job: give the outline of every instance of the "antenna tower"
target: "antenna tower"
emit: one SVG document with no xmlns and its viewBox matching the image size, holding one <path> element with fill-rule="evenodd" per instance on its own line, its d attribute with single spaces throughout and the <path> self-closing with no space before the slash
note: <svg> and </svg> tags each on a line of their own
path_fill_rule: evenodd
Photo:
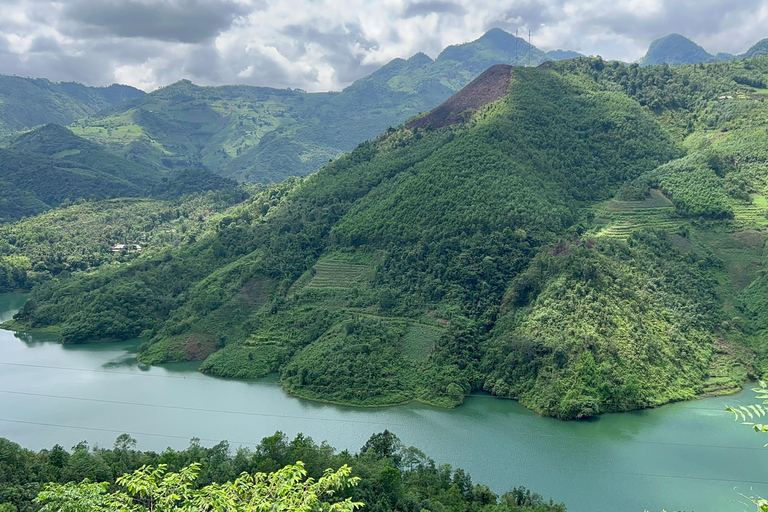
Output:
<svg viewBox="0 0 768 512">
<path fill-rule="evenodd" d="M 529 46 L 527 50 L 528 52 L 528 66 L 530 66 L 531 62 L 531 32 L 529 28 L 529 35 L 528 42 Z"/>
</svg>

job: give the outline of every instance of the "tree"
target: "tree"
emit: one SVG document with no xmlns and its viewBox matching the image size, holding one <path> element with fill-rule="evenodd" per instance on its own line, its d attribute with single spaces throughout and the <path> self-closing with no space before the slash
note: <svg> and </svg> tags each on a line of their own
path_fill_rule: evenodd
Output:
<svg viewBox="0 0 768 512">
<path fill-rule="evenodd" d="M 272 473 L 243 474 L 236 480 L 224 483 L 214 483 L 198 489 L 194 485 L 201 468 L 200 463 L 194 463 L 184 468 L 177 473 L 167 472 L 167 465 L 161 464 L 156 467 L 145 466 L 116 480 L 118 490 L 109 493 L 109 483 L 93 483 L 87 480 L 80 483 L 47 484 L 34 501 L 42 505 L 41 512 L 97 512 L 101 511 L 134 512 L 153 512 L 176 511 L 199 512 L 225 511 L 240 512 L 314 511 L 333 512 L 352 512 L 364 504 L 347 499 L 329 502 L 337 492 L 357 484 L 360 479 L 350 476 L 351 468 L 345 465 L 337 470 L 327 469 L 322 477 L 317 480 L 306 478 L 307 473 L 300 461 Z"/>
</svg>

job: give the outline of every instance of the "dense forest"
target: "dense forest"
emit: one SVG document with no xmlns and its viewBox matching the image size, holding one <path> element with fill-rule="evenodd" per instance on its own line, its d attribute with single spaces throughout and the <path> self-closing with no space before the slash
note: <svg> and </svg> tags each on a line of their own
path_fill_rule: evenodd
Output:
<svg viewBox="0 0 768 512">
<path fill-rule="evenodd" d="M 292 394 L 317 400 L 365 406 L 391 405 L 417 400 L 447 407 L 459 405 L 469 391 L 481 389 L 517 400 L 539 413 L 570 420 L 732 391 L 764 371 L 766 299 L 764 271 L 768 222 L 767 86 L 768 56 L 674 67 L 629 65 L 581 57 L 534 67 L 494 67 L 442 106 L 360 145 L 306 178 L 294 178 L 258 190 L 228 189 L 199 196 L 187 207 L 144 201 L 132 206 L 115 201 L 104 212 L 61 207 L 50 220 L 80 210 L 84 219 L 105 217 L 109 208 L 123 208 L 125 224 L 98 221 L 90 231 L 73 232 L 94 255 L 95 232 L 103 234 L 99 257 L 84 257 L 62 241 L 54 243 L 58 257 L 47 256 L 49 234 L 38 223 L 36 240 L 24 241 L 20 234 L 34 228 L 35 218 L 0 233 L 5 288 L 34 286 L 28 302 L 6 328 L 56 330 L 66 344 L 143 337 L 139 358 L 145 363 L 202 360 L 202 372 L 224 377 L 251 378 L 279 372 L 281 385 Z M 215 182 L 211 174 L 187 172 L 153 186 L 154 194 L 164 201 L 187 192 L 185 181 Z M 112 254 L 108 243 L 134 243 L 140 235 L 153 242 L 140 254 Z M 140 207 L 148 211 L 153 222 L 136 224 Z M 492 47 L 496 32 L 481 40 Z M 467 50 L 449 47 L 448 55 Z M 196 91 L 190 83 L 176 87 Z"/>
<path fill-rule="evenodd" d="M 297 463 L 304 469 L 306 477 L 319 481 L 330 471 L 351 467 L 350 477 L 357 483 L 322 497 L 333 503 L 354 502 L 363 504 L 365 510 L 377 512 L 426 510 L 440 512 L 456 511 L 511 512 L 564 512 L 566 508 L 522 487 L 515 487 L 499 496 L 484 485 L 475 483 L 465 471 L 446 464 L 438 465 L 417 448 L 404 446 L 394 434 L 386 430 L 371 436 L 355 455 L 346 451 L 338 452 L 326 443 L 317 444 L 312 438 L 299 434 L 293 440 L 280 432 L 265 438 L 253 449 L 241 446 L 233 450 L 225 440 L 208 449 L 194 438 L 187 449 L 177 451 L 169 448 L 161 453 L 137 450 L 136 441 L 127 434 L 119 435 L 112 448 L 89 447 L 86 442 L 81 442 L 69 451 L 60 445 L 34 452 L 0 437 L 0 512 L 35 512 L 41 510 L 110 510 L 109 506 L 99 507 L 106 491 L 115 492 L 121 488 L 115 482 L 132 474 L 146 474 L 145 466 L 149 466 L 150 475 L 177 476 L 156 482 L 152 497 L 161 496 L 166 501 L 156 501 L 156 510 L 179 510 L 173 507 L 191 506 L 194 493 L 234 481 L 244 474 L 273 473 Z M 188 480 L 188 487 L 182 487 L 178 476 L 191 473 L 196 476 Z M 285 481 L 294 482 L 293 473 L 284 475 Z M 281 499 L 284 505 L 289 501 L 287 492 Z M 177 496 L 162 494 L 167 489 Z M 148 497 L 134 492 L 140 500 Z"/>
</svg>

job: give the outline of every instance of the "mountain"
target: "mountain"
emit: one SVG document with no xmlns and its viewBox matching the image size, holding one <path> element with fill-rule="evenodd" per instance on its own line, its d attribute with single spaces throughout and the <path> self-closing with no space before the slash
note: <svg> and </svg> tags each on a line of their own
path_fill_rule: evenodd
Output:
<svg viewBox="0 0 768 512">
<path fill-rule="evenodd" d="M 743 54 L 738 56 L 738 58 L 743 59 L 756 57 L 768 54 L 768 38 L 767 38 L 760 41 L 751 47 L 748 51 Z"/>
<path fill-rule="evenodd" d="M 679 34 L 670 34 L 651 43 L 651 44 L 646 54 L 640 62 L 643 66 L 654 65 L 660 65 L 664 63 L 671 65 L 678 65 L 714 62 L 715 58 L 698 45 L 689 39 Z"/>
<path fill-rule="evenodd" d="M 144 334 L 153 338 L 139 350 L 143 362 L 206 359 L 200 370 L 221 376 L 254 377 L 280 369 L 282 385 L 292 393 L 311 398 L 361 405 L 381 405 L 416 400 L 455 406 L 471 388 L 484 388 L 504 396 L 522 397 L 527 391 L 510 387 L 496 370 L 513 356 L 534 357 L 543 348 L 518 342 L 528 338 L 512 317 L 529 314 L 536 293 L 509 294 L 530 287 L 517 279 L 527 270 L 548 280 L 575 257 L 582 272 L 571 279 L 590 281 L 590 269 L 618 250 L 609 240 L 594 247 L 576 241 L 582 205 L 610 199 L 624 181 L 635 179 L 679 155 L 674 142 L 648 112 L 622 94 L 585 86 L 582 80 L 545 69 L 493 67 L 448 103 L 477 110 L 451 124 L 398 129 L 364 144 L 306 179 L 276 185 L 220 218 L 210 235 L 187 247 L 115 268 L 40 286 L 15 321 L 27 327 L 58 325 L 67 343 Z M 627 378 L 638 380 L 640 389 L 625 405 L 672 400 L 693 394 L 693 382 L 671 384 L 673 359 L 679 357 L 694 376 L 703 374 L 707 338 L 698 327 L 674 343 L 662 329 L 686 329 L 691 322 L 673 312 L 679 294 L 672 277 L 685 274 L 685 260 L 664 263 L 660 255 L 629 248 L 622 271 L 637 257 L 649 274 L 656 271 L 667 302 L 638 297 L 644 307 L 658 308 L 659 333 L 642 327 L 642 318 L 627 311 L 627 346 L 620 349 L 630 358 L 633 344 L 651 336 L 661 355 L 651 362 L 635 358 Z M 562 417 L 593 415 L 595 399 L 601 410 L 615 409 L 601 393 L 578 380 L 577 393 L 544 403 L 541 395 L 556 393 L 553 381 L 525 403 L 541 412 Z M 586 353 L 611 346 L 608 332 L 605 337 L 564 344 L 558 372 L 586 379 L 581 370 Z M 640 292 L 646 273 L 623 285 Z M 525 383 L 535 384 L 537 372 L 530 368 Z M 487 87 L 499 90 L 508 85 L 502 94 L 487 95 Z M 691 287 L 701 286 L 699 276 L 693 274 Z"/>
<path fill-rule="evenodd" d="M 239 86 L 199 87 L 187 81 L 182 81 L 72 124 L 71 129 L 79 135 L 99 143 L 119 155 L 142 163 L 171 169 L 201 165 L 223 176 L 254 182 L 277 182 L 291 175 L 303 176 L 312 172 L 357 144 L 440 104 L 490 66 L 497 64 L 540 64 L 549 58 L 524 40 L 494 28 L 476 41 L 446 48 L 434 61 L 420 52 L 406 60 L 397 58 L 370 75 L 360 79 L 341 92 L 308 94 L 301 91 Z"/>
<path fill-rule="evenodd" d="M 75 200 L 79 198 L 134 196 L 146 195 L 148 187 L 158 182 L 160 177 L 158 172 L 118 157 L 102 149 L 98 145 L 78 137 L 59 125 L 46 125 L 18 137 L 6 149 L 0 149 L 0 182 L 4 186 L 0 192 L 0 221 L 4 222 L 39 213 L 54 207 L 66 200 Z"/>
<path fill-rule="evenodd" d="M 81 84 L 70 82 L 55 83 L 45 79 L 35 79 L 4 75 L 0 75 L 0 136 L 28 129 L 39 125 L 51 123 L 66 125 L 77 119 L 91 115 L 102 109 L 115 105 L 129 99 L 144 95 L 143 91 L 127 86 L 114 84 L 108 87 L 88 87 Z"/>
<path fill-rule="evenodd" d="M 737 57 L 733 54 L 722 52 L 718 53 L 714 56 L 715 61 L 721 62 L 725 61 L 725 62 L 734 60 Z"/>
<path fill-rule="evenodd" d="M 516 400 L 538 413 L 566 419 L 584 418 L 608 411 L 630 410 L 734 390 L 765 373 L 768 353 L 764 341 L 768 302 L 765 277 L 768 207 L 766 139 L 768 56 L 695 66 L 640 66 L 594 58 L 568 59 L 534 67 L 493 66 L 438 106 L 365 142 L 306 178 L 294 178 L 263 188 L 247 200 L 211 218 L 182 244 L 144 254 L 132 261 L 52 279 L 17 264 L 10 267 L 41 281 L 8 328 L 58 330 L 66 344 L 145 337 L 137 357 L 147 363 L 201 360 L 200 371 L 221 377 L 254 378 L 278 371 L 282 387 L 294 395 L 330 402 L 366 406 L 397 404 L 416 400 L 448 407 L 460 404 L 473 389 Z M 380 71 L 378 84 L 401 76 L 400 68 L 425 72 L 435 63 L 421 55 Z"/>
<path fill-rule="evenodd" d="M 580 53 L 574 51 L 558 49 L 559 50 L 548 51 L 546 54 L 549 59 L 554 60 L 565 60 L 575 58 L 584 57 L 584 55 Z"/>
<path fill-rule="evenodd" d="M 0 150 L 0 181 L 4 187 L 0 192 L 0 222 L 5 222 L 36 214 L 57 206 L 66 200 L 74 201 L 78 199 L 125 197 L 153 197 L 171 200 L 185 195 L 204 191 L 233 189 L 237 183 L 201 169 L 185 169 L 178 171 L 164 171 L 122 158 L 104 149 L 100 145 L 77 136 L 62 126 L 49 124 L 20 135 L 5 148 Z"/>
</svg>

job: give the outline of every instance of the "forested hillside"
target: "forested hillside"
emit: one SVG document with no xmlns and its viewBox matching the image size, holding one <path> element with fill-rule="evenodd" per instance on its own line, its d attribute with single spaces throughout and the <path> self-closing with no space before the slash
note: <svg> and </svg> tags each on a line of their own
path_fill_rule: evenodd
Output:
<svg viewBox="0 0 768 512">
<path fill-rule="evenodd" d="M 366 142 L 309 177 L 276 184 L 208 222 L 206 230 L 187 244 L 145 255 L 126 263 L 39 284 L 10 327 L 58 329 L 65 343 L 144 336 L 147 340 L 138 355 L 146 363 L 203 359 L 201 371 L 225 377 L 256 377 L 279 371 L 282 387 L 302 397 L 355 405 L 385 405 L 417 400 L 447 406 L 460 405 L 468 391 L 480 389 L 518 400 L 539 413 L 568 419 L 736 390 L 744 380 L 763 373 L 766 298 L 763 275 L 768 215 L 767 97 L 768 57 L 679 67 L 626 65 L 590 57 L 547 63 L 538 68 L 495 66 L 434 111 Z"/>
<path fill-rule="evenodd" d="M 487 68 L 495 64 L 538 64 L 548 59 L 546 55 L 523 40 L 498 29 L 493 29 L 476 41 L 446 48 L 434 61 L 421 52 L 407 60 L 396 59 L 338 93 L 307 93 L 303 91 L 241 86 L 199 87 L 187 81 L 182 81 L 72 124 L 71 129 L 79 135 L 99 143 L 127 159 L 169 169 L 202 166 L 222 175 L 244 181 L 267 183 L 280 181 L 291 175 L 302 176 L 309 174 L 364 140 L 375 137 L 390 126 L 397 126 L 418 113 L 432 109 L 463 87 Z"/>
<path fill-rule="evenodd" d="M 75 83 L 54 83 L 42 78 L 35 79 L 14 76 L 0 75 L 0 136 L 27 129 L 43 124 L 54 123 L 65 125 L 73 121 L 93 114 L 103 109 L 142 95 L 143 91 L 127 86 L 114 84 L 108 87 L 90 87 Z"/>
</svg>

